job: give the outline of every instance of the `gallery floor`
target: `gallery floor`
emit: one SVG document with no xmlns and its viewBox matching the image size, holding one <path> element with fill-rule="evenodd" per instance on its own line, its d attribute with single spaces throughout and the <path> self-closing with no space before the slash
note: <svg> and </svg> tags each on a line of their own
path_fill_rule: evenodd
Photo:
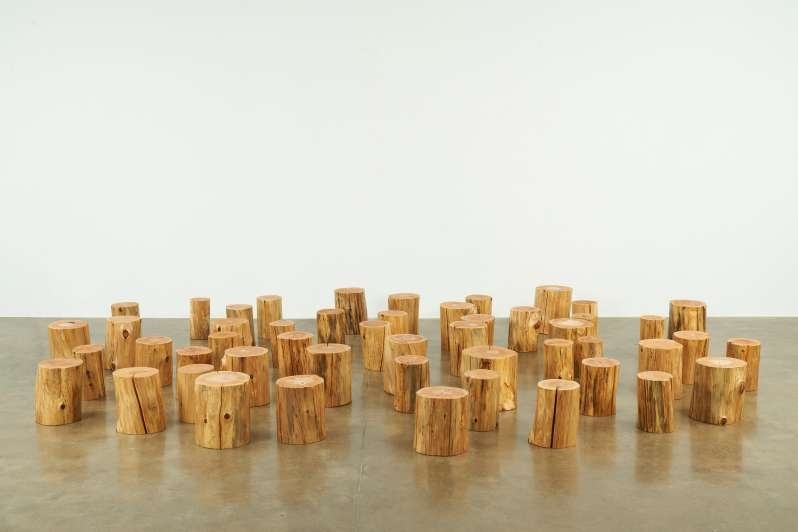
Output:
<svg viewBox="0 0 798 532">
<path fill-rule="evenodd" d="M 192 426 L 176 422 L 173 387 L 163 389 L 170 418 L 166 432 L 147 436 L 117 435 L 111 377 L 107 374 L 108 399 L 83 403 L 83 421 L 62 427 L 40 427 L 32 421 L 35 362 L 47 356 L 47 319 L 0 319 L 0 421 L 0 501 L 0 530 L 264 530 L 592 530 L 702 531 L 713 530 L 795 530 L 798 497 L 798 319 L 709 319 L 713 356 L 722 355 L 727 337 L 748 336 L 761 339 L 763 346 L 759 393 L 747 394 L 743 422 L 725 427 L 695 423 L 686 416 L 689 399 L 679 400 L 676 433 L 648 434 L 637 431 L 635 386 L 638 319 L 601 319 L 600 328 L 606 355 L 622 361 L 617 417 L 580 419 L 578 447 L 564 450 L 540 449 L 527 444 L 537 383 L 542 371 L 541 355 L 521 354 L 519 368 L 519 409 L 501 415 L 499 432 L 470 434 L 470 449 L 464 456 L 441 458 L 418 455 L 412 450 L 413 416 L 392 411 L 391 398 L 382 391 L 382 374 L 363 371 L 357 337 L 351 340 L 354 349 L 353 404 L 327 411 L 328 436 L 323 442 L 304 446 L 279 445 L 275 438 L 274 405 L 253 409 L 252 443 L 236 450 L 216 451 L 195 447 Z M 423 320 L 421 333 L 430 339 L 431 384 L 458 384 L 447 374 L 448 360 L 440 358 L 438 320 Z M 187 344 L 187 320 L 143 318 L 143 334 L 172 336 L 176 348 Z M 93 341 L 103 341 L 104 319 L 89 320 Z M 497 344 L 506 342 L 506 320 L 496 320 Z M 296 328 L 313 332 L 314 321 L 299 320 Z"/>
</svg>

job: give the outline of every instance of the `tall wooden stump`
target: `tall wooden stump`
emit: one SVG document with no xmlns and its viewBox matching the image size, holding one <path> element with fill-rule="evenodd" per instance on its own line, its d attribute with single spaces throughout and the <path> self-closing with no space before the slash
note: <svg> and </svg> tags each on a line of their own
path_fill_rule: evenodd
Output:
<svg viewBox="0 0 798 532">
<path fill-rule="evenodd" d="M 281 378 L 276 381 L 277 391 L 277 441 L 286 444 L 309 444 L 323 440 L 326 436 L 325 411 L 325 397 L 324 382 L 322 378 L 316 375 L 297 375 Z"/>
<path fill-rule="evenodd" d="M 566 318 L 570 316 L 572 289 L 566 286 L 552 285 L 536 286 L 535 293 L 535 307 L 541 309 L 541 314 L 542 324 L 540 330 L 543 334 L 549 334 L 549 324 L 552 319 L 562 318 Z"/>
<path fill-rule="evenodd" d="M 695 370 L 695 376 L 689 413 L 690 418 L 706 423 L 720 425 L 732 424 L 742 419 L 747 365 L 743 359 L 725 357 L 723 358 L 701 358 L 696 361 Z"/>
<path fill-rule="evenodd" d="M 117 417 L 116 430 L 120 433 L 138 435 L 160 432 L 166 429 L 166 420 L 159 373 L 158 369 L 146 367 L 128 367 L 113 371 L 113 378 L 117 410 Z"/>
<path fill-rule="evenodd" d="M 249 330 L 245 337 L 245 343 L 248 339 L 248 343 L 244 345 L 255 345 L 255 331 L 253 311 L 252 305 L 246 304 L 230 304 L 226 306 L 226 314 L 227 318 L 241 318 L 247 320 Z"/>
<path fill-rule="evenodd" d="M 243 339 L 239 332 L 225 331 L 210 333 L 208 337 L 208 345 L 212 352 L 212 359 L 211 363 L 217 371 L 221 369 L 221 364 L 223 356 L 227 349 L 243 345 Z"/>
<path fill-rule="evenodd" d="M 250 386 L 249 377 L 244 373 L 221 371 L 205 373 L 195 380 L 195 444 L 201 447 L 213 449 L 228 449 L 242 446 L 250 443 Z"/>
<path fill-rule="evenodd" d="M 122 302 L 116 302 L 111 305 L 111 316 L 135 316 L 140 317 L 139 303 L 132 301 L 124 301 Z"/>
<path fill-rule="evenodd" d="M 463 316 L 462 321 L 471 321 L 485 324 L 487 328 L 487 345 L 493 345 L 495 334 L 495 316 L 488 314 L 478 314 L 470 314 Z"/>
<path fill-rule="evenodd" d="M 677 331 L 673 333 L 673 340 L 682 345 L 682 385 L 692 385 L 694 376 L 695 366 L 695 362 L 697 359 L 709 356 L 710 337 L 706 332 L 700 331 Z"/>
<path fill-rule="evenodd" d="M 295 323 L 291 320 L 276 320 L 268 324 L 269 336 L 269 344 L 272 354 L 272 366 L 277 369 L 277 361 L 279 344 L 277 338 L 281 333 L 295 331 Z"/>
<path fill-rule="evenodd" d="M 363 357 L 363 361 L 364 369 L 371 371 L 382 371 L 382 365 L 388 342 L 388 338 L 391 334 L 390 324 L 383 320 L 368 320 L 360 323 L 361 346 Z"/>
<path fill-rule="evenodd" d="M 378 319 L 381 320 L 386 321 L 390 324 L 391 334 L 409 334 L 409 316 L 406 311 L 398 310 L 383 310 L 378 312 Z"/>
<path fill-rule="evenodd" d="M 106 319 L 106 340 L 104 354 L 104 369 L 118 369 L 135 366 L 135 343 L 141 334 L 141 318 L 133 316 L 117 316 Z"/>
<path fill-rule="evenodd" d="M 344 310 L 346 315 L 346 335 L 359 335 L 359 324 L 368 319 L 367 306 L 364 288 L 350 287 L 352 288 L 339 288 L 334 290 L 335 300 L 335 307 Z"/>
<path fill-rule="evenodd" d="M 214 367 L 210 364 L 188 364 L 178 368 L 177 373 L 177 390 L 178 412 L 180 421 L 184 423 L 195 423 L 196 403 L 195 381 L 201 375 L 214 371 Z"/>
<path fill-rule="evenodd" d="M 345 344 L 335 343 L 328 343 L 324 344 L 315 344 L 306 348 L 310 361 L 312 373 L 322 378 L 324 383 L 325 406 L 329 408 L 351 404 L 352 356 L 351 347 Z"/>
<path fill-rule="evenodd" d="M 694 300 L 670 300 L 669 317 L 668 337 L 672 339 L 674 332 L 682 330 L 694 330 L 706 332 L 706 303 Z"/>
<path fill-rule="evenodd" d="M 587 358 L 594 358 L 603 357 L 603 340 L 596 336 L 583 336 L 578 338 L 574 346 L 574 380 L 580 380 L 581 372 L 582 361 Z"/>
<path fill-rule="evenodd" d="M 306 352 L 307 347 L 313 343 L 313 335 L 307 332 L 299 331 L 289 331 L 291 332 L 282 333 L 277 336 L 278 377 L 284 377 L 294 375 L 310 374 L 311 370 L 310 362 Z"/>
<path fill-rule="evenodd" d="M 196 297 L 189 300 L 189 336 L 191 340 L 206 340 L 210 332 L 210 298 L 204 297 Z"/>
<path fill-rule="evenodd" d="M 282 296 L 273 294 L 257 296 L 256 301 L 258 329 L 258 336 L 262 342 L 271 340 L 269 324 L 275 321 L 282 320 Z M 275 348 L 271 345 L 272 350 Z"/>
<path fill-rule="evenodd" d="M 135 367 L 149 367 L 158 369 L 160 374 L 160 381 L 162 386 L 169 386 L 172 382 L 173 363 L 172 358 L 173 343 L 171 338 L 163 336 L 145 336 L 138 339 L 135 344 Z"/>
<path fill-rule="evenodd" d="M 666 339 L 649 339 L 639 341 L 638 355 L 638 372 L 649 371 L 663 371 L 669 373 L 674 377 L 672 383 L 674 399 L 681 399 L 683 395 L 682 376 L 682 345 L 675 341 Z"/>
<path fill-rule="evenodd" d="M 592 318 L 589 320 L 593 323 L 595 332 L 594 334 L 598 335 L 598 302 L 594 300 L 573 300 L 571 306 L 571 317 L 582 319 L 585 319 L 584 315 L 588 315 Z"/>
<path fill-rule="evenodd" d="M 256 407 L 270 404 L 270 382 L 268 349 L 257 346 L 241 346 L 227 349 L 222 359 L 222 370 L 244 374 L 249 377 L 250 407 Z"/>
<path fill-rule="evenodd" d="M 580 386 L 577 382 L 559 379 L 549 379 L 538 382 L 535 415 L 528 439 L 529 443 L 542 447 L 558 449 L 576 446 L 577 441 L 577 432 L 579 420 Z"/>
<path fill-rule="evenodd" d="M 731 338 L 727 341 L 726 350 L 726 356 L 742 360 L 747 362 L 745 388 L 746 392 L 755 392 L 758 388 L 759 373 L 761 349 L 761 344 L 759 340 L 747 338 Z"/>
<path fill-rule="evenodd" d="M 553 379 L 570 380 L 574 379 L 574 344 L 571 340 L 559 338 L 550 338 L 544 341 L 544 378 L 549 380 Z"/>
<path fill-rule="evenodd" d="M 62 425 L 80 421 L 82 416 L 83 360 L 71 358 L 57 358 L 40 361 L 37 367 L 35 390 L 35 422 L 42 425 Z"/>
<path fill-rule="evenodd" d="M 542 326 L 542 315 L 540 309 L 536 307 L 526 306 L 511 307 L 509 317 L 508 342 L 508 348 L 520 352 L 537 352 L 538 333 Z"/>
<path fill-rule="evenodd" d="M 484 369 L 475 369 L 464 372 L 462 378 L 463 386 L 468 392 L 469 430 L 482 432 L 497 430 L 499 418 L 500 378 L 496 371 Z"/>
<path fill-rule="evenodd" d="M 421 454 L 439 456 L 452 456 L 462 454 L 468 450 L 468 392 L 460 388 L 441 386 L 433 386 L 420 389 L 416 394 L 416 403 L 414 441 L 414 450 Z"/>
<path fill-rule="evenodd" d="M 177 368 L 194 364 L 209 364 L 213 365 L 214 360 L 213 351 L 211 348 L 203 346 L 186 346 L 176 350 L 176 356 Z"/>
<path fill-rule="evenodd" d="M 440 304 L 440 320 L 441 350 L 443 352 L 449 350 L 449 324 L 456 321 L 461 320 L 464 315 L 476 313 L 476 306 L 470 303 L 457 301 L 449 301 Z"/>
<path fill-rule="evenodd" d="M 317 337 L 319 343 L 330 343 L 343 344 L 346 340 L 346 318 L 344 309 L 332 308 L 330 309 L 321 309 L 317 311 L 316 318 Z"/>
<path fill-rule="evenodd" d="M 72 350 L 77 346 L 89 344 L 90 340 L 89 327 L 87 322 L 83 320 L 60 320 L 48 324 L 48 333 L 50 349 L 50 354 L 52 358 L 72 358 Z"/>
<path fill-rule="evenodd" d="M 484 294 L 470 294 L 465 297 L 465 301 L 472 304 L 476 306 L 476 313 L 483 314 L 492 315 L 492 296 Z"/>
<path fill-rule="evenodd" d="M 245 318 L 233 317 L 235 318 L 223 318 L 211 320 L 211 332 L 222 332 L 226 331 L 235 332 L 241 335 L 244 345 L 248 346 L 253 344 L 253 340 L 248 320 Z"/>
<path fill-rule="evenodd" d="M 419 334 L 419 309 L 420 295 L 413 293 L 396 293 L 388 295 L 388 308 L 391 310 L 402 310 L 408 313 L 409 334 Z"/>
<path fill-rule="evenodd" d="M 73 357 L 82 360 L 83 364 L 81 368 L 83 373 L 82 394 L 82 400 L 94 400 L 104 398 L 106 394 L 103 367 L 103 352 L 104 346 L 100 344 L 88 344 L 75 347 L 73 350 Z"/>
<path fill-rule="evenodd" d="M 394 359 L 395 367 L 395 375 L 393 388 L 394 392 L 393 405 L 396 411 L 404 413 L 413 413 L 415 410 L 416 396 L 416 392 L 421 389 L 429 386 L 429 361 L 426 356 L 416 355 L 402 355 Z"/>
<path fill-rule="evenodd" d="M 462 351 L 467 348 L 479 346 L 487 346 L 487 325 L 484 323 L 461 320 L 450 322 L 449 345 L 449 350 L 450 374 L 454 376 L 460 376 L 462 368 Z"/>
<path fill-rule="evenodd" d="M 479 346 L 463 349 L 462 358 L 463 372 L 475 369 L 489 369 L 497 372 L 500 376 L 500 409 L 504 411 L 515 410 L 517 405 L 517 392 L 518 354 L 512 350 L 497 346 Z"/>
<path fill-rule="evenodd" d="M 665 317 L 657 315 L 644 315 L 640 317 L 640 340 L 651 339 L 665 338 Z"/>
<path fill-rule="evenodd" d="M 675 431 L 674 403 L 673 386 L 672 387 L 673 378 L 670 373 L 659 371 L 644 371 L 637 374 L 638 427 L 641 431 L 653 433 L 669 433 Z"/>
<path fill-rule="evenodd" d="M 587 358 L 581 361 L 582 366 L 580 383 L 581 389 L 581 397 L 580 408 L 582 415 L 598 417 L 605 416 L 611 416 L 616 414 L 616 394 L 618 386 L 620 370 L 620 361 L 610 358 L 602 357 L 598 358 Z"/>
<path fill-rule="evenodd" d="M 388 336 L 382 367 L 383 373 L 383 388 L 386 393 L 390 394 L 394 394 L 395 375 L 396 369 L 394 360 L 399 356 L 414 355 L 427 356 L 427 339 L 423 336 L 412 334 L 392 334 Z"/>
</svg>

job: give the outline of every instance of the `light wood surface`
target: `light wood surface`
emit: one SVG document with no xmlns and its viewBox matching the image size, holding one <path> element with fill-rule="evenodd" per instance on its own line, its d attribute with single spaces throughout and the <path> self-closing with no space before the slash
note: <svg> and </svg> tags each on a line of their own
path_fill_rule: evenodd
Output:
<svg viewBox="0 0 798 532">
<path fill-rule="evenodd" d="M 459 376 L 462 374 L 462 351 L 467 348 L 488 345 L 487 336 L 487 324 L 472 321 L 459 320 L 449 323 L 449 369 L 450 375 Z"/>
<path fill-rule="evenodd" d="M 364 321 L 368 320 L 368 314 L 365 293 L 365 289 L 357 287 L 351 287 L 347 288 L 339 288 L 334 290 L 335 302 L 335 307 L 344 309 L 346 317 L 346 335 L 360 335 L 359 324 Z"/>
<path fill-rule="evenodd" d="M 620 361 L 611 358 L 599 357 L 597 358 L 586 358 L 581 361 L 581 374 L 580 383 L 581 391 L 580 410 L 582 415 L 599 417 L 616 415 L 616 397 L 620 373 Z"/>
<path fill-rule="evenodd" d="M 408 313 L 409 334 L 419 334 L 419 310 L 420 298 L 419 294 L 413 293 L 395 293 L 388 296 L 388 308 L 392 310 L 402 310 Z"/>
<path fill-rule="evenodd" d="M 225 371 L 215 371 L 200 375 L 195 381 L 195 442 L 198 446 L 211 449 L 226 449 L 235 448 L 248 444 L 251 438 L 250 387 L 250 378 L 244 373 Z"/>
<path fill-rule="evenodd" d="M 124 301 L 111 304 L 111 316 L 136 316 L 140 317 L 139 303 L 132 301 Z"/>
<path fill-rule="evenodd" d="M 413 413 L 415 410 L 416 396 L 416 392 L 421 389 L 429 386 L 429 361 L 426 356 L 418 355 L 402 355 L 394 359 L 395 367 L 395 375 L 393 388 L 394 392 L 393 402 L 394 410 L 404 413 Z"/>
<path fill-rule="evenodd" d="M 591 358 L 604 357 L 603 340 L 596 336 L 583 336 L 578 338 L 574 346 L 574 380 L 580 381 L 582 361 L 587 358 Z"/>
<path fill-rule="evenodd" d="M 413 355 L 427 356 L 428 341 L 425 337 L 414 334 L 392 334 L 388 336 L 382 367 L 383 375 L 383 390 L 390 395 L 394 394 L 395 374 L 396 369 L 394 359 L 400 356 Z"/>
<path fill-rule="evenodd" d="M 215 368 L 210 364 L 188 364 L 177 368 L 177 396 L 178 408 L 177 406 L 179 420 L 184 423 L 195 423 L 196 401 L 195 382 L 198 377 L 203 374 L 213 372 Z"/>
<path fill-rule="evenodd" d="M 173 343 L 171 338 L 163 336 L 143 336 L 136 340 L 134 363 L 136 367 L 150 367 L 158 369 L 160 374 L 160 381 L 162 386 L 168 386 L 172 384 L 173 362 Z"/>
<path fill-rule="evenodd" d="M 342 406 L 352 403 L 351 383 L 352 379 L 352 351 L 349 345 L 338 343 L 326 343 L 324 344 L 315 344 L 307 347 L 307 353 L 309 357 L 312 373 L 322 378 L 324 382 L 325 406 L 329 408 Z"/>
<path fill-rule="evenodd" d="M 500 410 L 505 411 L 515 410 L 517 406 L 518 353 L 512 350 L 498 346 L 478 346 L 464 349 L 462 353 L 462 361 L 463 371 L 474 369 L 489 369 L 497 372 L 500 376 Z"/>
<path fill-rule="evenodd" d="M 346 340 L 346 317 L 344 309 L 332 308 L 327 309 L 321 309 L 316 312 L 316 322 L 317 338 L 319 343 L 334 343 L 343 344 Z"/>
<path fill-rule="evenodd" d="M 638 342 L 638 372 L 651 371 L 663 371 L 669 373 L 674 377 L 672 383 L 674 399 L 678 400 L 683 397 L 682 374 L 682 345 L 675 341 L 667 339 L 648 339 Z"/>
<path fill-rule="evenodd" d="M 563 318 L 567 318 L 570 316 L 571 306 L 572 290 L 569 286 L 555 285 L 545 285 L 536 287 L 535 294 L 534 307 L 541 309 L 541 314 L 542 324 L 540 330 L 543 334 L 549 334 L 549 324 L 552 319 Z"/>
<path fill-rule="evenodd" d="M 458 301 L 450 301 L 441 303 L 439 307 L 440 317 L 439 323 L 440 329 L 441 352 L 449 352 L 449 324 L 455 321 L 461 320 L 464 315 L 476 313 L 476 306 L 471 303 Z"/>
<path fill-rule="evenodd" d="M 669 433 L 675 430 L 673 378 L 670 373 L 659 371 L 644 371 L 637 373 L 638 428 L 644 432 L 657 433 Z"/>
<path fill-rule="evenodd" d="M 208 337 L 208 345 L 211 350 L 211 363 L 217 371 L 221 369 L 222 359 L 226 350 L 234 347 L 243 346 L 243 338 L 239 332 L 229 331 L 211 332 Z"/>
<path fill-rule="evenodd" d="M 106 336 L 103 365 L 105 369 L 118 369 L 135 366 L 135 342 L 141 335 L 141 318 L 134 316 L 114 316 L 106 319 Z"/>
<path fill-rule="evenodd" d="M 710 339 L 708 333 L 701 331 L 677 331 L 673 333 L 673 340 L 682 345 L 682 385 L 693 385 L 695 362 L 698 358 L 709 357 Z"/>
<path fill-rule="evenodd" d="M 420 389 L 416 394 L 415 428 L 414 433 L 414 449 L 417 453 L 436 456 L 454 456 L 466 452 L 468 448 L 468 392 L 461 388 L 442 386 L 433 386 Z"/>
<path fill-rule="evenodd" d="M 484 369 L 473 369 L 462 373 L 462 387 L 468 391 L 469 430 L 481 432 L 497 430 L 499 421 L 500 378 L 498 373 L 492 370 Z"/>
<path fill-rule="evenodd" d="M 530 306 L 517 306 L 510 309 L 508 329 L 508 348 L 518 352 L 537 352 L 538 333 L 542 327 L 542 314 L 539 308 Z"/>
<path fill-rule="evenodd" d="M 549 321 L 549 338 L 558 338 L 570 340 L 575 344 L 580 337 L 587 336 L 596 336 L 592 322 L 587 320 L 570 318 L 556 318 Z"/>
<path fill-rule="evenodd" d="M 579 421 L 580 386 L 577 382 L 559 379 L 548 379 L 538 382 L 537 388 L 536 405 L 534 418 L 528 439 L 529 443 L 541 447 L 557 449 L 576 446 L 577 440 L 577 433 Z"/>
<path fill-rule="evenodd" d="M 701 422 L 718 425 L 725 425 L 735 423 L 742 419 L 745 392 L 746 374 L 747 365 L 744 360 L 728 357 L 718 358 L 701 358 L 696 361 L 695 372 L 691 401 L 689 409 L 689 417 Z"/>
<path fill-rule="evenodd" d="M 286 444 L 309 444 L 323 440 L 326 436 L 325 407 L 325 392 L 323 379 L 316 375 L 297 375 L 281 378 L 276 381 L 277 393 L 277 441 Z"/>
<path fill-rule="evenodd" d="M 282 333 L 277 336 L 277 361 L 278 377 L 284 377 L 295 375 L 311 374 L 311 368 L 309 359 L 306 352 L 307 347 L 313 343 L 313 334 L 302 331 L 291 331 Z"/>
<path fill-rule="evenodd" d="M 483 314 L 492 315 L 492 303 L 493 299 L 492 296 L 485 294 L 470 294 L 465 297 L 465 301 L 472 304 L 476 306 L 476 313 Z"/>
<path fill-rule="evenodd" d="M 639 340 L 652 339 L 665 338 L 665 317 L 657 315 L 644 315 L 640 317 L 639 330 L 640 334 Z"/>
<path fill-rule="evenodd" d="M 70 357 L 68 358 L 56 358 L 40 361 L 37 366 L 34 404 L 35 422 L 41 425 L 62 425 L 80 421 L 82 416 L 83 360 Z"/>
<path fill-rule="evenodd" d="M 391 334 L 390 324 L 383 320 L 367 320 L 360 323 L 361 347 L 363 358 L 363 363 L 364 369 L 371 371 L 382 371 L 382 366 L 388 342 L 388 338 Z"/>
<path fill-rule="evenodd" d="M 761 341 L 749 338 L 731 338 L 727 341 L 726 348 L 726 356 L 743 360 L 747 363 L 745 387 L 746 392 L 756 392 L 758 388 L 761 351 Z"/>
<path fill-rule="evenodd" d="M 544 379 L 551 379 L 573 380 L 574 376 L 574 342 L 568 339 L 558 338 L 549 338 L 544 341 Z"/>
<path fill-rule="evenodd" d="M 282 296 L 274 294 L 260 295 L 256 299 L 258 331 L 258 336 L 261 342 L 270 341 L 271 337 L 269 324 L 275 321 L 282 320 Z M 270 344 L 272 351 L 274 350 L 274 346 Z"/>
<path fill-rule="evenodd" d="M 75 347 L 73 350 L 73 357 L 82 360 L 83 364 L 81 368 L 83 373 L 82 392 L 82 400 L 95 400 L 104 398 L 106 396 L 104 375 L 103 368 L 103 356 L 104 346 L 100 344 L 88 344 Z"/>
<path fill-rule="evenodd" d="M 599 328 L 598 319 L 598 302 L 594 300 L 581 300 L 573 300 L 571 304 L 571 317 L 582 319 L 584 319 L 584 315 L 590 315 L 590 321 L 594 324 L 595 335 L 598 335 Z"/>
<path fill-rule="evenodd" d="M 210 347 L 196 345 L 181 347 L 175 351 L 176 361 L 177 368 L 193 364 L 209 364 L 213 365 L 214 360 L 213 351 Z"/>
<path fill-rule="evenodd" d="M 160 380 L 160 374 L 158 369 L 147 367 L 129 367 L 115 370 L 113 374 L 113 379 L 117 411 L 116 431 L 120 433 L 134 435 L 150 434 L 164 431 L 166 427 L 166 418 Z"/>
<path fill-rule="evenodd" d="M 243 345 L 247 346 L 254 345 L 248 318 L 236 317 L 231 318 L 224 318 L 212 319 L 210 323 L 210 328 L 211 332 L 218 332 L 229 331 L 239 333 L 241 336 L 243 341 Z"/>
<path fill-rule="evenodd" d="M 495 334 L 495 317 L 490 314 L 483 314 L 477 313 L 475 314 L 468 314 L 464 316 L 461 321 L 471 321 L 483 323 L 487 326 L 487 345 L 493 345 Z"/>
<path fill-rule="evenodd" d="M 250 395 L 249 406 L 254 407 L 268 405 L 270 401 L 270 386 L 269 353 L 266 348 L 257 346 L 239 346 L 226 349 L 221 365 L 223 371 L 242 373 L 249 377 L 249 389 Z"/>
<path fill-rule="evenodd" d="M 229 318 L 242 318 L 247 320 L 249 331 L 247 335 L 245 335 L 245 345 L 255 345 L 255 325 L 252 305 L 246 304 L 230 304 L 226 306 L 226 316 Z"/>
<path fill-rule="evenodd" d="M 72 351 L 76 346 L 91 344 L 88 321 L 75 319 L 73 320 L 60 320 L 53 322 L 48 325 L 48 334 L 50 350 L 50 356 L 53 358 L 72 358 Z"/>
<path fill-rule="evenodd" d="M 192 340 L 207 340 L 210 330 L 210 323 L 211 305 L 210 298 L 204 297 L 194 297 L 189 300 L 189 338 Z"/>
<path fill-rule="evenodd" d="M 694 330 L 706 332 L 706 324 L 707 308 L 705 303 L 697 300 L 686 300 L 671 300 L 669 306 L 669 317 L 668 338 L 673 338 L 673 334 L 677 331 L 684 330 Z"/>
<path fill-rule="evenodd" d="M 284 332 L 291 332 L 295 330 L 295 322 L 291 320 L 276 320 L 268 323 L 269 339 L 269 345 L 272 355 L 272 366 L 277 369 L 277 362 L 279 354 L 279 344 L 277 341 L 277 337 Z"/>
<path fill-rule="evenodd" d="M 381 320 L 386 321 L 390 324 L 391 334 L 409 334 L 409 317 L 408 313 L 402 310 L 383 310 L 378 312 L 378 319 Z"/>
</svg>

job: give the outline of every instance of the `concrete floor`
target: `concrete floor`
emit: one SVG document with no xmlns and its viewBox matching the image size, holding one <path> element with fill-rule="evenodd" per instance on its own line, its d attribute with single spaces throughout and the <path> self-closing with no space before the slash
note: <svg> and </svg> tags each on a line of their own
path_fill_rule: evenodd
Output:
<svg viewBox="0 0 798 532">
<path fill-rule="evenodd" d="M 526 443 L 535 399 L 534 388 L 542 372 L 542 355 L 521 354 L 519 370 L 519 410 L 502 414 L 498 433 L 471 433 L 469 453 L 453 458 L 424 457 L 412 451 L 413 416 L 394 412 L 379 373 L 364 372 L 356 338 L 352 405 L 327 410 L 328 439 L 308 446 L 279 445 L 275 439 L 274 405 L 253 409 L 252 444 L 236 450 L 214 451 L 194 446 L 192 426 L 177 422 L 172 387 L 164 390 L 170 419 L 166 432 L 145 437 L 117 435 L 110 374 L 105 378 L 110 395 L 105 401 L 84 402 L 82 422 L 60 427 L 41 427 L 33 422 L 33 389 L 36 361 L 48 356 L 46 326 L 52 319 L 0 319 L 0 355 L 2 359 L 0 417 L 0 501 L 0 530 L 104 530 L 117 529 L 194 530 L 476 530 L 487 529 L 700 531 L 719 530 L 795 530 L 798 507 L 798 373 L 797 369 L 798 319 L 710 319 L 713 355 L 721 355 L 728 336 L 750 336 L 763 340 L 763 357 L 759 393 L 747 395 L 743 422 L 723 427 L 695 423 L 686 416 L 689 399 L 678 401 L 677 432 L 665 436 L 636 431 L 635 369 L 638 326 L 637 319 L 602 319 L 600 324 L 606 355 L 620 359 L 622 366 L 617 417 L 580 419 L 578 447 L 564 450 L 539 449 Z M 421 332 L 430 339 L 432 384 L 457 384 L 447 373 L 448 360 L 439 355 L 438 320 L 424 320 Z M 187 320 L 144 319 L 143 333 L 172 336 L 176 348 L 187 344 Z M 89 321 L 93 340 L 103 341 L 104 320 Z M 506 320 L 497 320 L 497 344 L 506 342 Z M 305 319 L 297 328 L 312 331 L 314 322 Z"/>
</svg>

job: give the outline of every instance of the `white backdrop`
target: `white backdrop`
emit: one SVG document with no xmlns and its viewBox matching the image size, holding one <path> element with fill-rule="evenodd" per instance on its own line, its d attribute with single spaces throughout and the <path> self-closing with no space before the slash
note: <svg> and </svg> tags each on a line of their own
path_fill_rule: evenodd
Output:
<svg viewBox="0 0 798 532">
<path fill-rule="evenodd" d="M 224 303 L 251 302 L 259 293 L 281 293 L 287 317 L 311 317 L 318 308 L 331 305 L 335 286 L 364 285 L 372 315 L 385 306 L 385 296 L 392 291 L 420 291 L 423 316 L 437 316 L 437 303 L 478 291 L 494 294 L 496 315 L 506 315 L 509 306 L 531 302 L 535 284 L 568 283 L 577 297 L 599 299 L 602 316 L 666 312 L 669 297 L 706 299 L 712 315 L 798 315 L 798 217 L 795 209 L 798 173 L 798 3 L 783 1 L 562 2 L 204 2 L 180 0 L 149 2 L 37 2 L 6 0 L 0 4 L 0 174 L 2 178 L 0 316 L 103 316 L 113 300 L 136 298 L 147 316 L 185 316 L 189 296 L 212 296 L 215 314 L 223 314 Z"/>
</svg>

